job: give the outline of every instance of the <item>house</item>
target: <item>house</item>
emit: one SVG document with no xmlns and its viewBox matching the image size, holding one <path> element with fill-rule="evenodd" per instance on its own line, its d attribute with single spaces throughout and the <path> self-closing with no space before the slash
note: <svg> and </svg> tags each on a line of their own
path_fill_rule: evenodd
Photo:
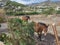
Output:
<svg viewBox="0 0 60 45">
<path fill-rule="evenodd" d="M 54 9 L 56 10 L 60 10 L 60 6 L 58 6 Z"/>
</svg>

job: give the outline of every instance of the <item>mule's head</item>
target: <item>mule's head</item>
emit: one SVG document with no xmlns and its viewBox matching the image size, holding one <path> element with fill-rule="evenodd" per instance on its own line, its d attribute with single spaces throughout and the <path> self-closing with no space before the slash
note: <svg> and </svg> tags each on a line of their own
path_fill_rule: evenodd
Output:
<svg viewBox="0 0 60 45">
<path fill-rule="evenodd" d="M 22 16 L 22 20 L 27 21 L 31 18 L 28 16 Z"/>
<path fill-rule="evenodd" d="M 26 19 L 29 20 L 31 18 L 28 16 L 26 16 Z"/>
</svg>

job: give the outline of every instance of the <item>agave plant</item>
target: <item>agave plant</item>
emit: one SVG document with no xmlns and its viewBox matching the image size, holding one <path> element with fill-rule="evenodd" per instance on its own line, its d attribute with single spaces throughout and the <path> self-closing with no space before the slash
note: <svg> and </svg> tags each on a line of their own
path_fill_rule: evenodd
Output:
<svg viewBox="0 0 60 45">
<path fill-rule="evenodd" d="M 7 36 L 9 34 L 3 33 L 1 33 L 0 36 L 0 41 L 2 42 L 6 45 L 13 45 L 12 42 L 12 38 L 9 36 L 11 35 Z"/>
</svg>

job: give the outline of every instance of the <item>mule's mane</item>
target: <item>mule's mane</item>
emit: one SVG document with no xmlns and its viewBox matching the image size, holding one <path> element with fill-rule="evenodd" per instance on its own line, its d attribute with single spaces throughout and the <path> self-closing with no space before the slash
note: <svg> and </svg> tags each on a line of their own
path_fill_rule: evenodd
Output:
<svg viewBox="0 0 60 45">
<path fill-rule="evenodd" d="M 41 25 L 45 25 L 43 26 L 47 27 L 49 26 L 44 23 L 40 22 L 37 22 Z"/>
</svg>

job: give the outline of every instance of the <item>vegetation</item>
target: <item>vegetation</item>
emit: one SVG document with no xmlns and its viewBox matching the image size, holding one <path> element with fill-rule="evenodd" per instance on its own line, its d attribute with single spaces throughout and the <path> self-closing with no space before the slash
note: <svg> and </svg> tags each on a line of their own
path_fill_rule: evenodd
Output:
<svg viewBox="0 0 60 45">
<path fill-rule="evenodd" d="M 33 33 L 34 31 L 32 27 L 34 25 L 30 25 L 34 23 L 27 23 L 29 22 L 26 23 L 19 19 L 14 19 L 10 21 L 11 26 L 10 24 L 11 31 L 15 34 L 14 39 L 17 39 L 19 43 L 19 45 L 35 45 L 33 37 Z M 13 20 L 14 20 L 14 21 L 13 22 Z M 33 43 L 32 44 L 32 42 L 33 42 Z"/>
<path fill-rule="evenodd" d="M 6 21 L 5 18 L 5 13 L 4 9 L 0 9 L 0 23 L 2 23 Z"/>
<path fill-rule="evenodd" d="M 42 14 L 51 15 L 55 13 L 55 10 L 53 8 L 49 8 L 46 10 L 43 9 L 42 12 Z"/>
<path fill-rule="evenodd" d="M 56 14 L 60 14 L 60 10 L 58 10 Z"/>
<path fill-rule="evenodd" d="M 4 34 L 5 35 L 1 34 L 2 35 L 4 36 L 0 36 L 0 41 L 3 41 L 6 45 L 10 44 L 9 45 L 13 44 L 11 45 L 35 45 L 35 42 L 33 37 L 34 33 L 34 31 L 33 27 L 34 23 L 32 22 L 30 23 L 22 21 L 21 19 L 16 18 L 12 19 L 14 18 L 10 19 L 9 20 L 9 28 L 10 32 L 9 30 L 10 34 L 11 34 L 12 34 L 12 36 L 10 35 L 9 34 L 9 33 L 6 35 Z M 6 37 L 8 36 L 7 35 L 8 35 L 10 36 Z"/>
<path fill-rule="evenodd" d="M 8 1 L 6 4 L 6 6 L 13 6 L 18 7 L 19 6 L 24 7 L 25 5 L 18 3 L 14 1 Z"/>
<path fill-rule="evenodd" d="M 4 19 L 6 18 L 0 17 L 0 23 L 4 23 L 6 21 Z"/>
<path fill-rule="evenodd" d="M 8 34 L 2 33 L 0 35 L 0 41 L 4 42 L 5 45 L 11 45 L 12 43 L 12 41 L 10 37 L 8 36 L 6 35 Z"/>
<path fill-rule="evenodd" d="M 46 15 L 50 15 L 56 13 L 57 14 L 59 13 L 59 11 L 57 11 L 57 13 L 56 13 L 55 9 L 53 7 L 47 7 L 47 8 L 43 9 L 40 10 L 40 12 L 36 12 L 36 10 L 39 11 L 40 8 L 37 8 L 35 9 L 34 7 L 29 7 L 29 6 L 24 5 L 14 1 L 10 1 L 10 0 L 6 3 L 5 7 L 4 7 L 6 11 L 6 13 L 7 15 L 15 15 L 16 16 L 16 15 L 34 15 L 34 14 L 46 14 Z M 31 11 L 31 12 L 25 12 L 25 11 Z M 43 11 L 41 12 L 41 11 Z M 35 10 L 35 11 L 34 11 Z"/>
<path fill-rule="evenodd" d="M 4 7 L 5 10 L 7 15 L 14 15 L 14 13 L 16 13 L 19 9 L 20 11 L 22 7 L 25 7 L 25 5 L 18 3 L 14 1 L 8 1 Z"/>
<path fill-rule="evenodd" d="M 18 12 L 14 15 L 18 16 L 16 15 L 29 15 L 40 14 L 37 12 Z"/>
</svg>

